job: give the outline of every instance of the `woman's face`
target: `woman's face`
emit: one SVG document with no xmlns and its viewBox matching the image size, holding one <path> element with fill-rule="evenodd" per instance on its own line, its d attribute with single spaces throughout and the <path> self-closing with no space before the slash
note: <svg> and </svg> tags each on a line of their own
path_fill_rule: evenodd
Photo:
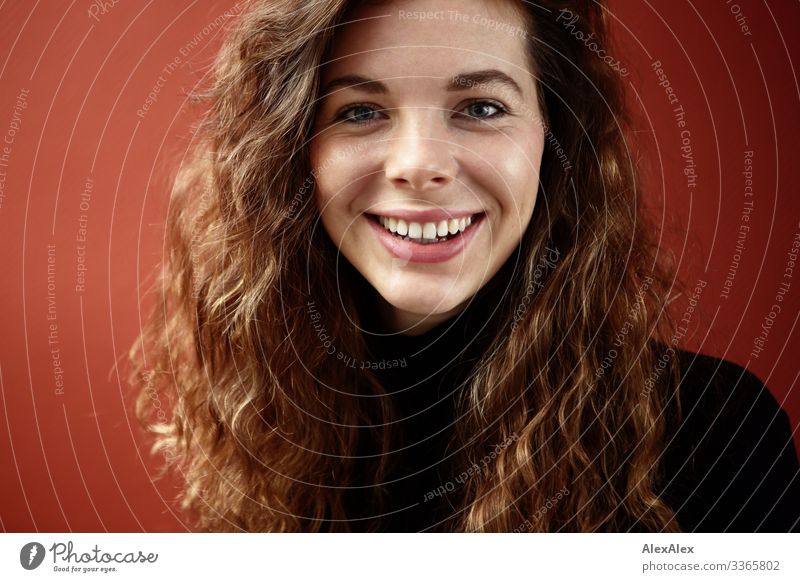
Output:
<svg viewBox="0 0 800 582">
<path fill-rule="evenodd" d="M 510 4 L 486 0 L 410 0 L 379 6 L 360 5 L 336 34 L 331 58 L 321 69 L 321 91 L 310 152 L 316 186 L 316 201 L 324 228 L 347 260 L 365 277 L 381 297 L 385 322 L 400 333 L 420 334 L 457 313 L 494 276 L 517 245 L 534 211 L 544 137 L 538 109 L 535 80 L 530 69 L 522 20 Z"/>
</svg>

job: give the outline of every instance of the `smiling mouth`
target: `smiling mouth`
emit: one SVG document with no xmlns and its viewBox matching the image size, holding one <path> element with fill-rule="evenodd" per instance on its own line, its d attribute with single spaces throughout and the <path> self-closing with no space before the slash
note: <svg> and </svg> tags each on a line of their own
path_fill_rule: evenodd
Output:
<svg viewBox="0 0 800 582">
<path fill-rule="evenodd" d="M 391 217 L 372 214 L 366 214 L 368 219 L 380 225 L 398 239 L 424 245 L 440 243 L 453 239 L 475 227 L 476 222 L 482 217 L 484 213 L 480 213 L 458 219 L 443 220 L 436 222 L 415 222 Z"/>
</svg>

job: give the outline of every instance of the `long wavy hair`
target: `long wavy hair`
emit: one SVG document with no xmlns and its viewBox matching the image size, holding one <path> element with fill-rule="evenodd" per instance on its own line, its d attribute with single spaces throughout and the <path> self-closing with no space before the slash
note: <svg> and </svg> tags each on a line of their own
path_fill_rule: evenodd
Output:
<svg viewBox="0 0 800 582">
<path fill-rule="evenodd" d="M 319 93 L 319 70 L 353 2 L 344 0 L 265 0 L 252 2 L 230 30 L 212 68 L 211 81 L 195 95 L 203 106 L 194 150 L 174 181 L 167 221 L 167 250 L 155 289 L 156 310 L 131 351 L 138 418 L 153 435 L 154 448 L 165 453 L 164 473 L 175 471 L 185 484 L 179 499 L 195 531 L 352 531 L 343 494 L 354 483 L 382 483 L 394 443 L 392 403 L 384 389 L 372 372 L 331 363 L 308 311 L 310 300 L 336 346 L 354 358 L 365 358 L 367 348 L 360 324 L 366 319 L 354 302 L 364 283 L 353 270 L 336 271 L 337 249 L 319 225 L 308 148 Z M 488 470 L 476 473 L 463 487 L 445 531 L 678 531 L 675 513 L 660 497 L 661 457 L 664 450 L 667 400 L 677 397 L 678 367 L 669 349 L 674 326 L 667 310 L 675 280 L 673 266 L 650 238 L 655 230 L 645 221 L 620 72 L 595 50 L 609 45 L 604 8 L 594 1 L 514 3 L 526 20 L 531 64 L 538 84 L 546 136 L 537 209 L 513 256 L 495 277 L 514 284 L 499 285 L 487 331 L 489 340 L 460 395 L 452 437 L 460 456 L 457 466 L 470 467 L 503 442 Z M 361 501 L 377 513 L 385 502 L 381 487 L 368 488 Z M 559 256 L 543 273 L 540 259 L 555 248 Z M 365 445 L 375 453 L 367 464 L 356 454 Z M 575 35 L 575 27 L 594 37 L 594 48 Z M 381 529 L 378 517 L 357 527 L 369 531 Z M 579 17 L 570 28 L 562 8 Z"/>
</svg>

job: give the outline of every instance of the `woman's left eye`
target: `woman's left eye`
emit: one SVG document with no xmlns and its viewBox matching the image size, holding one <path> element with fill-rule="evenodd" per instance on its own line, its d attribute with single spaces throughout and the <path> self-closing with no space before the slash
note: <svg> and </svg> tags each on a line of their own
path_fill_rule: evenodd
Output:
<svg viewBox="0 0 800 582">
<path fill-rule="evenodd" d="M 507 112 L 505 108 L 499 104 L 491 101 L 480 100 L 469 103 L 463 110 L 471 110 L 471 113 L 467 114 L 466 117 L 477 121 L 501 117 L 507 114 Z M 490 112 L 495 109 L 494 113 Z"/>
</svg>

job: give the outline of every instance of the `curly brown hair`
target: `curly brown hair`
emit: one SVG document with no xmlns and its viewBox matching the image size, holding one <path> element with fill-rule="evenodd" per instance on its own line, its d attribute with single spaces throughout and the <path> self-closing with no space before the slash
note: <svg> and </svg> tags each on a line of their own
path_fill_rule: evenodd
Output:
<svg viewBox="0 0 800 582">
<path fill-rule="evenodd" d="M 196 149 L 180 170 L 171 195 L 167 232 L 168 252 L 157 287 L 157 308 L 131 353 L 140 421 L 156 435 L 155 447 L 168 452 L 164 470 L 179 470 L 186 484 L 180 497 L 194 529 L 201 531 L 350 531 L 342 492 L 355 482 L 381 482 L 388 469 L 393 413 L 390 398 L 359 398 L 386 394 L 371 371 L 330 364 L 306 312 L 310 299 L 325 318 L 325 328 L 348 355 L 364 358 L 366 348 L 355 299 L 361 280 L 334 272 L 337 249 L 319 227 L 307 148 L 319 94 L 319 72 L 337 29 L 354 3 L 347 0 L 265 0 L 252 2 L 228 36 L 213 66 L 213 82 L 197 97 L 204 105 Z M 666 400 L 675 396 L 679 371 L 674 358 L 662 359 L 660 382 L 648 381 L 674 328 L 667 311 L 675 270 L 655 244 L 643 211 L 635 162 L 627 144 L 630 126 L 620 74 L 564 26 L 564 9 L 579 16 L 581 26 L 601 47 L 609 43 L 604 10 L 597 2 L 515 2 L 527 25 L 532 71 L 536 76 L 547 135 L 555 136 L 543 153 L 539 196 L 543 206 L 536 211 L 514 257 L 496 277 L 516 284 L 498 286 L 488 343 L 461 398 L 453 437 L 465 466 L 471 465 L 496 443 L 505 442 L 491 468 L 466 482 L 451 528 L 458 531 L 506 532 L 524 525 L 530 531 L 678 531 L 673 511 L 659 497 L 658 482 Z M 367 474 L 355 454 L 365 438 L 379 451 Z M 547 249 L 558 249 L 559 259 L 544 275 L 537 266 Z M 377 509 L 384 501 L 378 486 L 363 499 Z M 155 395 L 170 403 L 168 416 L 152 407 Z M 570 493 L 547 505 L 565 486 Z M 378 518 L 367 529 L 380 529 Z"/>
</svg>

